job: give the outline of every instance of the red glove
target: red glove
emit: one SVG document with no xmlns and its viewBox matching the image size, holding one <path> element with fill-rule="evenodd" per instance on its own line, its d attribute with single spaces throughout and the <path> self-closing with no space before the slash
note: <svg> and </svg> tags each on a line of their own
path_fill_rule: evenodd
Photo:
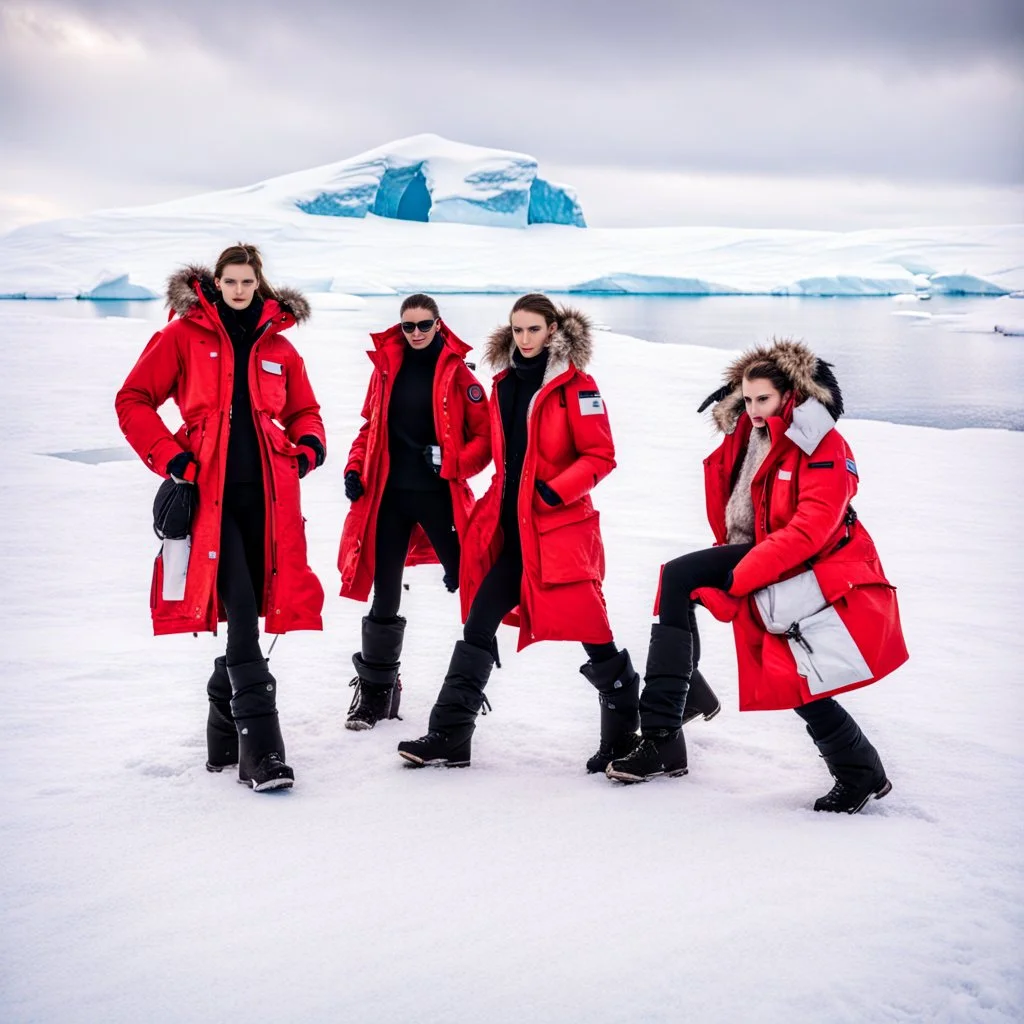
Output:
<svg viewBox="0 0 1024 1024">
<path fill-rule="evenodd" d="M 724 622 L 732 622 L 738 615 L 743 603 L 743 598 L 734 597 L 723 590 L 711 587 L 703 587 L 695 590 L 690 595 L 691 599 L 700 603 L 718 620 Z"/>
</svg>

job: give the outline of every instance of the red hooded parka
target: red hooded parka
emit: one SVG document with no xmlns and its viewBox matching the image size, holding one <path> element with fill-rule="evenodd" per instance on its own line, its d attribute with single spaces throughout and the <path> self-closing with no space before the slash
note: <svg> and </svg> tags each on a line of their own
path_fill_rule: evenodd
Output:
<svg viewBox="0 0 1024 1024">
<path fill-rule="evenodd" d="M 560 327 L 551 340 L 543 383 L 528 409 L 527 443 L 518 496 L 523 573 L 520 605 L 504 621 L 520 627 L 518 650 L 538 640 L 575 640 L 598 645 L 613 640 L 602 590 L 605 562 L 598 514 L 588 492 L 615 467 L 614 446 L 606 409 L 594 379 L 585 372 L 593 347 L 587 318 L 573 310 L 566 310 Z M 462 551 L 460 588 L 464 621 L 478 589 L 503 548 L 500 515 L 505 476 L 505 440 L 496 387 L 510 371 L 514 343 L 510 326 L 492 333 L 485 358 L 497 371 L 491 391 L 491 427 L 495 472 L 490 487 L 473 510 Z M 551 508 L 535 491 L 536 480 L 544 480 L 562 499 L 562 504 Z"/>
<path fill-rule="evenodd" d="M 262 455 L 266 513 L 265 584 L 259 599 L 267 633 L 322 628 L 323 589 L 307 562 L 304 520 L 301 514 L 296 441 L 305 434 L 317 437 L 327 447 L 318 405 L 299 354 L 281 331 L 309 317 L 309 305 L 299 293 L 282 288 L 276 300 L 266 298 L 248 367 L 235 369 L 233 346 L 217 312 L 212 272 L 192 265 L 170 277 L 167 303 L 176 317 L 153 336 L 116 396 L 115 405 L 121 429 L 130 445 L 156 474 L 165 478 L 168 461 L 183 451 L 192 451 L 198 464 L 198 496 L 183 600 L 170 602 L 162 597 L 162 558 L 156 558 L 151 589 L 151 607 L 155 634 L 214 631 L 224 618 L 216 590 L 220 548 L 221 512 L 234 372 L 247 372 L 254 421 Z M 170 397 L 175 400 L 184 423 L 173 436 L 156 411 Z"/>
<path fill-rule="evenodd" d="M 394 381 L 408 347 L 399 324 L 381 333 L 371 334 L 375 349 L 367 353 L 374 366 L 362 411 L 364 422 L 352 445 L 344 472 L 358 471 L 365 493 L 352 504 L 344 522 L 337 565 L 341 574 L 341 595 L 360 601 L 367 601 L 374 579 L 377 518 L 389 472 L 388 411 Z M 475 500 L 467 481 L 485 468 L 492 457 L 488 403 L 483 389 L 465 362 L 465 356 L 471 349 L 442 323 L 440 329 L 444 343 L 435 369 L 433 391 L 434 424 L 442 456 L 440 476 L 450 483 L 455 529 L 461 541 Z M 406 565 L 436 563 L 438 558 L 420 525 L 416 527 L 411 540 Z"/>
<path fill-rule="evenodd" d="M 718 402 L 712 416 L 725 435 L 720 447 L 704 461 L 708 519 L 718 544 L 727 543 L 726 508 L 753 425 L 745 412 L 741 387 L 744 368 L 755 360 L 766 357 L 781 367 L 794 382 L 794 396 L 780 414 L 767 422 L 772 446 L 750 484 L 755 523 L 755 546 L 736 566 L 729 595 L 706 587 L 694 593 L 719 619 L 732 620 L 738 660 L 740 710 L 788 709 L 869 684 L 891 673 L 907 660 L 895 590 L 886 577 L 870 534 L 850 510 L 860 480 L 852 451 L 834 425 L 842 409 L 841 393 L 829 366 L 800 344 L 781 340 L 768 349 L 745 355 L 727 370 L 728 395 Z M 787 636 L 766 632 L 751 594 L 765 587 L 812 568 L 824 599 L 835 608 L 872 673 L 870 678 L 826 692 L 811 693 L 806 678 L 798 674 Z"/>
</svg>

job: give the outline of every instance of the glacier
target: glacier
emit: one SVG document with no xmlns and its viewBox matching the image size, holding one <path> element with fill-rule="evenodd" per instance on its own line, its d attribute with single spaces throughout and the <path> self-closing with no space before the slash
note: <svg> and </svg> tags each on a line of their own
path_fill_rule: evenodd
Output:
<svg viewBox="0 0 1024 1024">
<path fill-rule="evenodd" d="M 429 291 L 439 293 L 515 293 L 528 292 L 671 295 L 875 296 L 953 294 L 998 296 L 1024 291 L 1024 225 L 939 226 L 931 228 L 859 230 L 851 232 L 700 227 L 588 228 L 573 188 L 538 178 L 538 162 L 528 155 L 452 142 L 435 135 L 417 135 L 330 165 L 280 176 L 249 186 L 146 206 L 98 211 L 88 215 L 26 225 L 0 236 L 0 298 L 138 299 L 162 297 L 167 274 L 186 261 L 212 261 L 224 246 L 242 238 L 263 248 L 270 279 L 321 294 L 361 296 Z"/>
</svg>

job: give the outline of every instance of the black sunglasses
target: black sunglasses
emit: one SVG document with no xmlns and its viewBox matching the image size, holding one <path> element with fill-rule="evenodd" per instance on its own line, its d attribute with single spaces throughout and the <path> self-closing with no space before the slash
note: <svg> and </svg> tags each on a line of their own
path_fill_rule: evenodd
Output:
<svg viewBox="0 0 1024 1024">
<path fill-rule="evenodd" d="M 401 322 L 401 327 L 404 333 L 411 334 L 416 330 L 425 333 L 431 329 L 435 324 L 437 320 L 431 319 L 417 322 L 405 321 Z"/>
</svg>

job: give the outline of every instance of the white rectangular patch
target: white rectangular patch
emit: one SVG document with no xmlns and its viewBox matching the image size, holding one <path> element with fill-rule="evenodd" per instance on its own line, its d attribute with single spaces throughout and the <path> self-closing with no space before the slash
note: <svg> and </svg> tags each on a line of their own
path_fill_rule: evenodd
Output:
<svg viewBox="0 0 1024 1024">
<path fill-rule="evenodd" d="M 219 354 L 216 350 L 214 350 L 209 353 L 211 359 L 212 358 L 217 358 Z"/>
<path fill-rule="evenodd" d="M 262 360 L 261 363 L 262 368 L 267 372 L 277 375 L 282 375 L 282 364 L 266 360 Z"/>
<path fill-rule="evenodd" d="M 780 469 L 777 477 L 781 480 L 792 480 L 792 472 L 786 470 Z"/>
<path fill-rule="evenodd" d="M 603 401 L 598 391 L 579 391 L 578 396 L 581 416 L 604 414 L 605 411 Z"/>
</svg>

